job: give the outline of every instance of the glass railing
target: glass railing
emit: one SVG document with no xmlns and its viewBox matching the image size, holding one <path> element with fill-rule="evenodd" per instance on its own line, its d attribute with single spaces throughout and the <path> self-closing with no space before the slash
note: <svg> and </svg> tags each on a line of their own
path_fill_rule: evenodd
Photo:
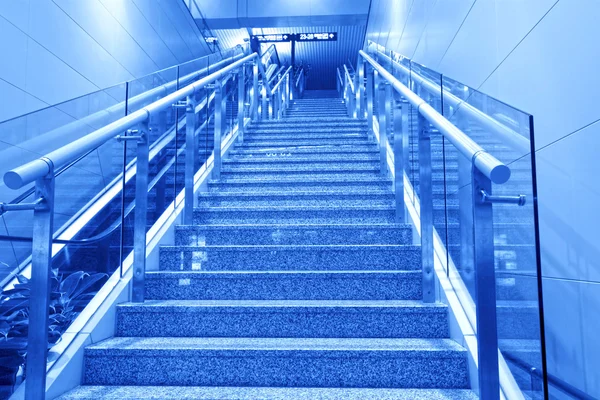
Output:
<svg viewBox="0 0 600 400">
<path fill-rule="evenodd" d="M 51 262 L 53 286 L 76 279 L 84 290 L 73 301 L 76 307 L 67 311 L 56 306 L 54 296 L 50 300 L 51 320 L 50 345 L 56 342 L 110 274 L 120 269 L 123 277 L 123 262 L 134 250 L 136 192 L 138 173 L 139 142 L 126 136 L 140 136 L 138 131 L 119 130 L 120 141 L 110 137 L 58 166 L 54 178 L 53 242 Z M 3 157 L 0 173 L 5 173 L 56 150 L 70 149 L 127 116 L 141 115 L 137 111 L 150 106 L 169 95 L 244 57 L 243 49 L 237 48 L 223 53 L 225 59 L 212 55 L 154 73 L 133 81 L 1 123 L 0 128 Z M 6 284 L 21 271 L 16 285 L 7 287 L 0 301 L 0 352 L 2 361 L 12 365 L 1 384 L 8 393 L 18 379 L 27 349 L 27 329 L 22 329 L 24 322 L 14 318 L 14 313 L 22 308 L 24 312 L 18 315 L 27 316 L 26 304 L 20 304 L 29 298 L 32 251 L 32 232 L 35 241 L 36 231 L 34 213 L 30 206 L 41 194 L 30 191 L 34 183 L 23 184 L 17 193 L 1 181 L 0 194 L 5 199 L 15 199 L 0 206 L 0 271 Z M 156 113 L 149 113 L 145 126 L 147 130 L 148 169 L 145 177 L 147 198 L 145 231 L 155 224 L 184 188 L 186 144 L 186 107 L 174 107 L 169 104 Z M 194 104 L 195 172 L 202 166 L 213 152 L 214 142 L 215 89 L 202 84 L 186 98 Z M 237 81 L 227 76 L 221 92 L 223 111 L 223 135 L 232 132 L 237 116 Z M 250 81 L 251 69 L 243 67 L 246 85 Z M 45 362 L 35 363 L 45 366 Z"/>
<path fill-rule="evenodd" d="M 478 337 L 481 398 L 499 398 L 494 388 L 501 388 L 505 394 L 515 387 L 529 398 L 543 398 L 545 391 L 544 357 L 540 307 L 541 293 L 535 176 L 535 161 L 533 157 L 533 117 L 402 56 L 370 42 L 359 61 L 356 76 L 363 70 L 364 79 L 354 79 L 351 86 L 340 67 L 339 80 L 348 105 L 360 117 L 375 116 L 368 126 L 379 136 L 382 158 L 393 155 L 395 171 L 405 179 L 394 178 L 395 187 L 402 190 L 407 182 L 406 198 L 419 214 L 424 262 L 424 301 L 432 277 L 425 271 L 434 266 L 428 252 L 430 245 L 442 260 L 443 273 L 448 277 Z M 403 196 L 396 196 L 399 222 L 406 218 Z"/>
</svg>

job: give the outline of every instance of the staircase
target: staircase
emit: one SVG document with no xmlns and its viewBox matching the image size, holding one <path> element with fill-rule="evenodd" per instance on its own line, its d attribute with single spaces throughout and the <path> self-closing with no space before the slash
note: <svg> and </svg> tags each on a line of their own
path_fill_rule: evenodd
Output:
<svg viewBox="0 0 600 400">
<path fill-rule="evenodd" d="M 449 338 L 448 309 L 443 303 L 421 303 L 420 247 L 414 244 L 411 225 L 396 224 L 390 178 L 379 175 L 378 146 L 367 138 L 365 122 L 348 118 L 343 103 L 330 92 L 305 92 L 305 98 L 295 101 L 282 121 L 262 121 L 251 125 L 242 144 L 237 144 L 223 164 L 221 181 L 209 181 L 209 192 L 201 194 L 193 226 L 177 226 L 174 245 L 160 248 L 160 270 L 146 273 L 146 303 L 126 303 L 117 307 L 116 336 L 85 349 L 84 384 L 60 398 L 67 399 L 270 399 L 476 399 L 469 388 L 467 351 Z"/>
</svg>

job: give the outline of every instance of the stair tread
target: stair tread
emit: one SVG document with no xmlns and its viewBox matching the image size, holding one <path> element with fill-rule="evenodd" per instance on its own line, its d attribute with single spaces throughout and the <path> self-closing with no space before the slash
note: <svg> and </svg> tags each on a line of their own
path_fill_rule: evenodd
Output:
<svg viewBox="0 0 600 400">
<path fill-rule="evenodd" d="M 192 351 L 238 351 L 242 356 L 244 352 L 267 351 L 275 351 L 294 352 L 300 355 L 304 352 L 314 351 L 319 352 L 371 352 L 410 353 L 416 356 L 433 353 L 438 357 L 464 357 L 465 349 L 454 341 L 450 339 L 434 338 L 425 339 L 413 338 L 280 338 L 250 338 L 156 337 L 114 337 L 86 347 L 86 356 L 126 354 L 131 351 L 151 352 Z"/>
<path fill-rule="evenodd" d="M 358 310 L 375 309 L 384 309 L 402 312 L 422 311 L 446 313 L 447 307 L 444 303 L 426 303 L 416 300 L 148 300 L 143 303 L 123 303 L 118 305 L 119 312 L 194 312 L 204 312 L 208 309 L 227 309 L 238 310 L 242 308 L 262 309 L 266 310 L 273 309 L 295 311 L 299 309 L 311 309 L 322 308 L 339 310 L 350 309 Z"/>
<path fill-rule="evenodd" d="M 329 388 L 313 388 L 245 387 L 212 387 L 190 386 L 80 386 L 58 398 L 58 400 L 89 400 L 101 398 L 108 399 L 152 399 L 175 400 L 184 399 L 207 400 L 366 400 L 412 400 L 417 399 L 440 400 L 475 400 L 479 398 L 469 389 L 415 389 Z"/>
<path fill-rule="evenodd" d="M 358 223 L 354 224 L 241 224 L 237 225 L 225 224 L 206 224 L 180 225 L 176 226 L 176 229 L 205 229 L 209 230 L 226 229 L 245 229 L 249 230 L 260 229 L 288 229 L 292 230 L 305 229 L 316 229 L 320 228 L 335 229 L 346 229 L 350 228 L 355 229 L 412 229 L 411 224 L 395 223 L 389 223 L 383 224 L 373 223 L 365 224 Z"/>
</svg>

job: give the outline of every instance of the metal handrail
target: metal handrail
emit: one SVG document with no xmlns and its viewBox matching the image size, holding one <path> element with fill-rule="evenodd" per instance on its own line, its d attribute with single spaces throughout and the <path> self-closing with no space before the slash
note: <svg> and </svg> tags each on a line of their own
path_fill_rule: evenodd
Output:
<svg viewBox="0 0 600 400">
<path fill-rule="evenodd" d="M 480 146 L 463 132 L 444 117 L 425 101 L 418 96 L 403 84 L 365 52 L 361 49 L 359 53 L 379 74 L 380 78 L 386 81 L 412 105 L 430 123 L 464 155 L 482 173 L 494 183 L 499 184 L 507 182 L 510 177 L 510 168 L 487 152 Z"/>
<path fill-rule="evenodd" d="M 285 72 L 283 74 L 279 80 L 272 89 L 271 91 L 271 95 L 275 94 L 276 91 L 285 80 L 286 76 L 289 75 L 290 71 L 292 70 L 292 66 L 289 66 Z"/>
<path fill-rule="evenodd" d="M 469 104 L 464 100 L 448 92 L 444 92 L 444 101 L 453 107 L 460 113 L 465 113 L 469 118 L 473 119 L 483 127 L 497 134 L 506 142 L 512 145 L 512 147 L 518 151 L 525 153 L 530 152 L 530 141 L 525 137 L 499 122 L 485 113 Z M 405 66 L 397 62 L 380 50 L 377 50 L 378 54 L 385 58 L 396 66 L 405 74 L 409 76 L 431 94 L 438 95 L 442 92 L 442 87 L 426 79 L 412 71 Z"/>
<path fill-rule="evenodd" d="M 304 70 L 302 67 L 301 69 L 296 80 L 295 85 L 297 88 L 300 82 L 301 77 L 304 75 Z"/>
<path fill-rule="evenodd" d="M 178 90 L 135 112 L 89 134 L 40 158 L 5 173 L 4 178 L 5 183 L 9 188 L 18 189 L 23 186 L 47 175 L 56 168 L 60 167 L 90 150 L 99 146 L 123 132 L 140 123 L 149 120 L 150 116 L 160 111 L 167 109 L 180 100 L 192 95 L 198 90 L 217 80 L 241 65 L 252 60 L 259 55 L 253 53 L 207 76 L 183 88 Z"/>
<path fill-rule="evenodd" d="M 344 64 L 343 66 L 345 71 L 345 75 L 347 79 L 351 89 L 352 93 L 355 93 L 355 89 L 352 77 L 351 76 L 346 65 Z M 382 66 L 381 68 L 383 68 Z"/>
<path fill-rule="evenodd" d="M 340 87 L 341 87 L 345 86 L 343 84 L 343 80 L 341 75 L 340 70 L 341 69 L 337 68 L 337 74 L 340 85 Z"/>
</svg>

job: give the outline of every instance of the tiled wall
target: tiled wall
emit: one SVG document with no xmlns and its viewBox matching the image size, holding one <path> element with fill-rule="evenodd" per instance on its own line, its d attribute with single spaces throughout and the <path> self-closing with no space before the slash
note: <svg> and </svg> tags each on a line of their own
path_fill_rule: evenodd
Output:
<svg viewBox="0 0 600 400">
<path fill-rule="evenodd" d="M 597 338 L 600 331 L 600 241 L 597 234 L 600 220 L 600 53 L 598 42 L 600 35 L 600 0 L 373 0 L 366 37 L 500 100 L 534 115 L 537 154 L 542 256 L 549 371 L 595 397 L 600 397 L 600 342 Z"/>
<path fill-rule="evenodd" d="M 184 3 L 179 0 L 0 0 L 0 121 L 69 99 L 128 80 L 134 79 L 161 69 L 199 57 L 208 53 L 206 45 Z"/>
</svg>

